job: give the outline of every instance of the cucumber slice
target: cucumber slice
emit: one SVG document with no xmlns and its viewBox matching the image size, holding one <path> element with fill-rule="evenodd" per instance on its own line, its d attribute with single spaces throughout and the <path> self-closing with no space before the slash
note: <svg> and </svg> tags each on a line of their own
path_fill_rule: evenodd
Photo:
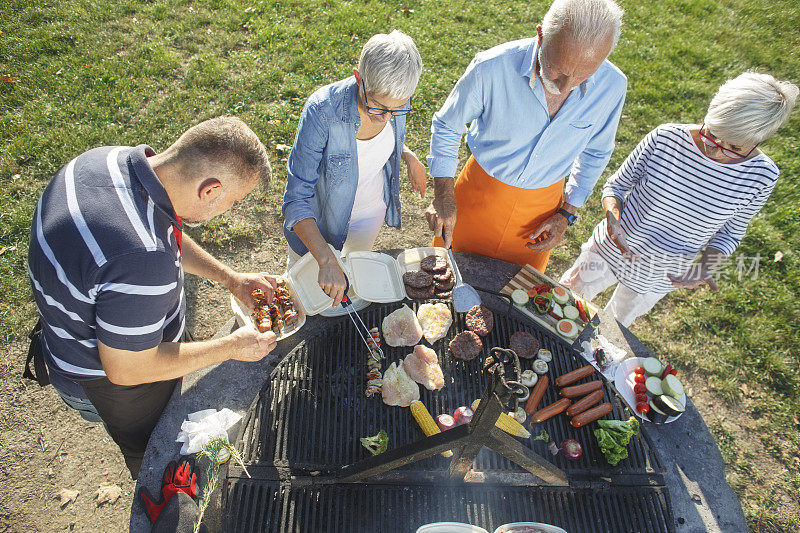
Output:
<svg viewBox="0 0 800 533">
<path fill-rule="evenodd" d="M 647 391 L 651 396 L 655 397 L 664 394 L 662 387 L 662 383 L 660 379 L 654 376 L 646 377 L 645 384 Z"/>
<path fill-rule="evenodd" d="M 663 412 L 670 416 L 677 416 L 681 414 L 685 411 L 685 407 L 679 400 L 667 395 L 663 395 L 652 398 L 653 403 Z"/>
<path fill-rule="evenodd" d="M 518 305 L 523 306 L 528 303 L 529 297 L 525 291 L 521 289 L 516 289 L 512 292 L 511 296 L 514 303 Z"/>
<path fill-rule="evenodd" d="M 657 406 L 654 401 L 651 400 L 649 403 L 650 409 L 647 414 L 647 418 L 656 425 L 661 425 L 665 423 L 668 417 L 666 413 L 662 412 Z"/>
<path fill-rule="evenodd" d="M 663 365 L 657 359 L 652 357 L 648 357 L 642 361 L 642 366 L 645 370 L 646 374 L 650 376 L 656 376 L 660 377 L 663 370 Z"/>
<path fill-rule="evenodd" d="M 661 382 L 663 393 L 678 399 L 682 397 L 684 393 L 684 389 L 683 386 L 676 376 L 670 374 L 665 377 Z"/>
<path fill-rule="evenodd" d="M 563 308 L 564 317 L 568 319 L 575 320 L 579 317 L 579 312 L 577 308 L 571 305 L 565 305 Z"/>
<path fill-rule="evenodd" d="M 563 287 L 556 285 L 551 290 L 553 297 L 558 303 L 562 304 L 566 304 L 569 300 L 569 295 Z"/>
</svg>

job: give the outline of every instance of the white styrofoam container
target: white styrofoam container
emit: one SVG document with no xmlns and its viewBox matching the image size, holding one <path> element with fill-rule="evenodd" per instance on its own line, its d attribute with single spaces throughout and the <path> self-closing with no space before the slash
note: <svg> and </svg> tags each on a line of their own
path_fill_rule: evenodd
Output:
<svg viewBox="0 0 800 533">
<path fill-rule="evenodd" d="M 299 299 L 293 286 L 291 280 L 282 277 L 278 277 L 285 280 L 293 304 L 298 313 L 298 319 L 295 324 L 289 327 L 284 327 L 282 334 L 276 338 L 281 340 L 293 334 L 305 325 L 307 313 L 302 303 Z M 230 296 L 230 303 L 238 324 L 242 326 L 247 324 L 255 326 L 252 319 L 251 313 L 247 307 L 237 298 L 232 293 Z"/>
<path fill-rule="evenodd" d="M 456 264 L 451 263 L 446 249 L 439 247 L 421 247 L 405 250 L 398 255 L 397 259 L 400 269 L 400 273 L 401 277 L 406 272 L 410 270 L 420 270 L 420 264 L 422 259 L 431 255 L 436 255 L 445 259 L 453 271 L 456 286 L 462 282 L 461 274 Z"/>
</svg>

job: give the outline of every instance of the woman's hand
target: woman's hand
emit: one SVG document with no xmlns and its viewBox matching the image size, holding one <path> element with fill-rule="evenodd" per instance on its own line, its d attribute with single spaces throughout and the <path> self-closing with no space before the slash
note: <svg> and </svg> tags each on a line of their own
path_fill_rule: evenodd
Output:
<svg viewBox="0 0 800 533">
<path fill-rule="evenodd" d="M 668 278 L 676 288 L 685 288 L 692 289 L 697 288 L 706 283 L 713 292 L 717 292 L 719 289 L 711 273 L 706 267 L 702 266 L 694 265 L 687 272 L 680 276 L 675 276 L 667 274 Z"/>
<path fill-rule="evenodd" d="M 232 294 L 238 298 L 243 303 L 252 311 L 255 307 L 255 303 L 252 298 L 251 294 L 254 289 L 262 289 L 267 298 L 267 301 L 272 301 L 274 292 L 277 287 L 276 277 L 266 273 L 240 273 L 236 272 L 231 277 L 231 285 L 228 287 Z"/>
<path fill-rule="evenodd" d="M 319 285 L 327 295 L 334 299 L 332 307 L 338 306 L 341 302 L 345 294 L 345 290 L 347 286 L 347 282 L 344 274 L 338 262 L 334 261 L 324 262 L 320 264 L 318 280 Z"/>
<path fill-rule="evenodd" d="M 629 261 L 634 261 L 637 257 L 630 249 L 627 244 L 627 238 L 618 218 L 610 211 L 606 211 L 607 226 L 607 230 L 609 237 L 619 250 L 623 258 Z"/>
<path fill-rule="evenodd" d="M 420 194 L 420 197 L 424 199 L 427 185 L 427 172 L 426 168 L 417 157 L 415 153 L 406 147 L 405 146 L 401 157 L 406 164 L 408 177 L 412 189 Z"/>
</svg>

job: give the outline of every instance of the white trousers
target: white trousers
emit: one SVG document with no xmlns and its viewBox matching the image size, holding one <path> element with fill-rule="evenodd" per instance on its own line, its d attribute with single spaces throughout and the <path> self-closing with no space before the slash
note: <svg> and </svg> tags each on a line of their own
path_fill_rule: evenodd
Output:
<svg viewBox="0 0 800 533">
<path fill-rule="evenodd" d="M 355 220 L 351 220 L 346 239 L 342 251 L 343 256 L 352 251 L 371 251 L 385 219 L 385 208 L 365 217 Z M 301 257 L 288 246 L 287 271 Z"/>
<path fill-rule="evenodd" d="M 618 285 L 604 310 L 610 314 L 625 327 L 628 327 L 639 317 L 649 312 L 657 302 L 661 300 L 667 294 L 647 293 L 641 294 L 620 283 L 608 264 L 597 251 L 597 245 L 592 238 L 582 245 L 580 254 L 573 265 L 562 275 L 560 282 L 589 301 L 593 300 L 596 295 L 615 284 Z"/>
</svg>

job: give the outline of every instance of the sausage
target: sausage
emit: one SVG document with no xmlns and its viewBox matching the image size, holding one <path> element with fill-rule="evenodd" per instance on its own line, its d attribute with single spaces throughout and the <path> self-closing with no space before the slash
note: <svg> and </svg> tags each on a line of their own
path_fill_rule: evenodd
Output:
<svg viewBox="0 0 800 533">
<path fill-rule="evenodd" d="M 579 380 L 591 376 L 596 371 L 592 365 L 588 365 L 562 375 L 556 378 L 555 384 L 560 387 L 566 386 Z"/>
<path fill-rule="evenodd" d="M 531 415 L 536 411 L 549 383 L 549 377 L 545 375 L 540 377 L 534 386 L 524 408 L 526 414 Z"/>
<path fill-rule="evenodd" d="M 608 414 L 612 411 L 612 405 L 610 402 L 606 402 L 597 406 L 587 410 L 575 416 L 571 420 L 571 425 L 576 428 L 581 427 L 598 419 Z"/>
<path fill-rule="evenodd" d="M 569 398 L 577 398 L 588 394 L 596 390 L 601 389 L 603 383 L 599 380 L 596 380 L 585 383 L 571 386 L 561 389 L 561 396 Z"/>
<path fill-rule="evenodd" d="M 571 405 L 571 400 L 567 398 L 563 398 L 537 411 L 533 414 L 532 423 L 540 423 L 566 410 Z"/>
<path fill-rule="evenodd" d="M 572 417 L 582 412 L 600 402 L 604 398 L 604 393 L 602 390 L 598 390 L 591 393 L 580 400 L 572 404 L 566 411 L 567 416 Z"/>
</svg>

